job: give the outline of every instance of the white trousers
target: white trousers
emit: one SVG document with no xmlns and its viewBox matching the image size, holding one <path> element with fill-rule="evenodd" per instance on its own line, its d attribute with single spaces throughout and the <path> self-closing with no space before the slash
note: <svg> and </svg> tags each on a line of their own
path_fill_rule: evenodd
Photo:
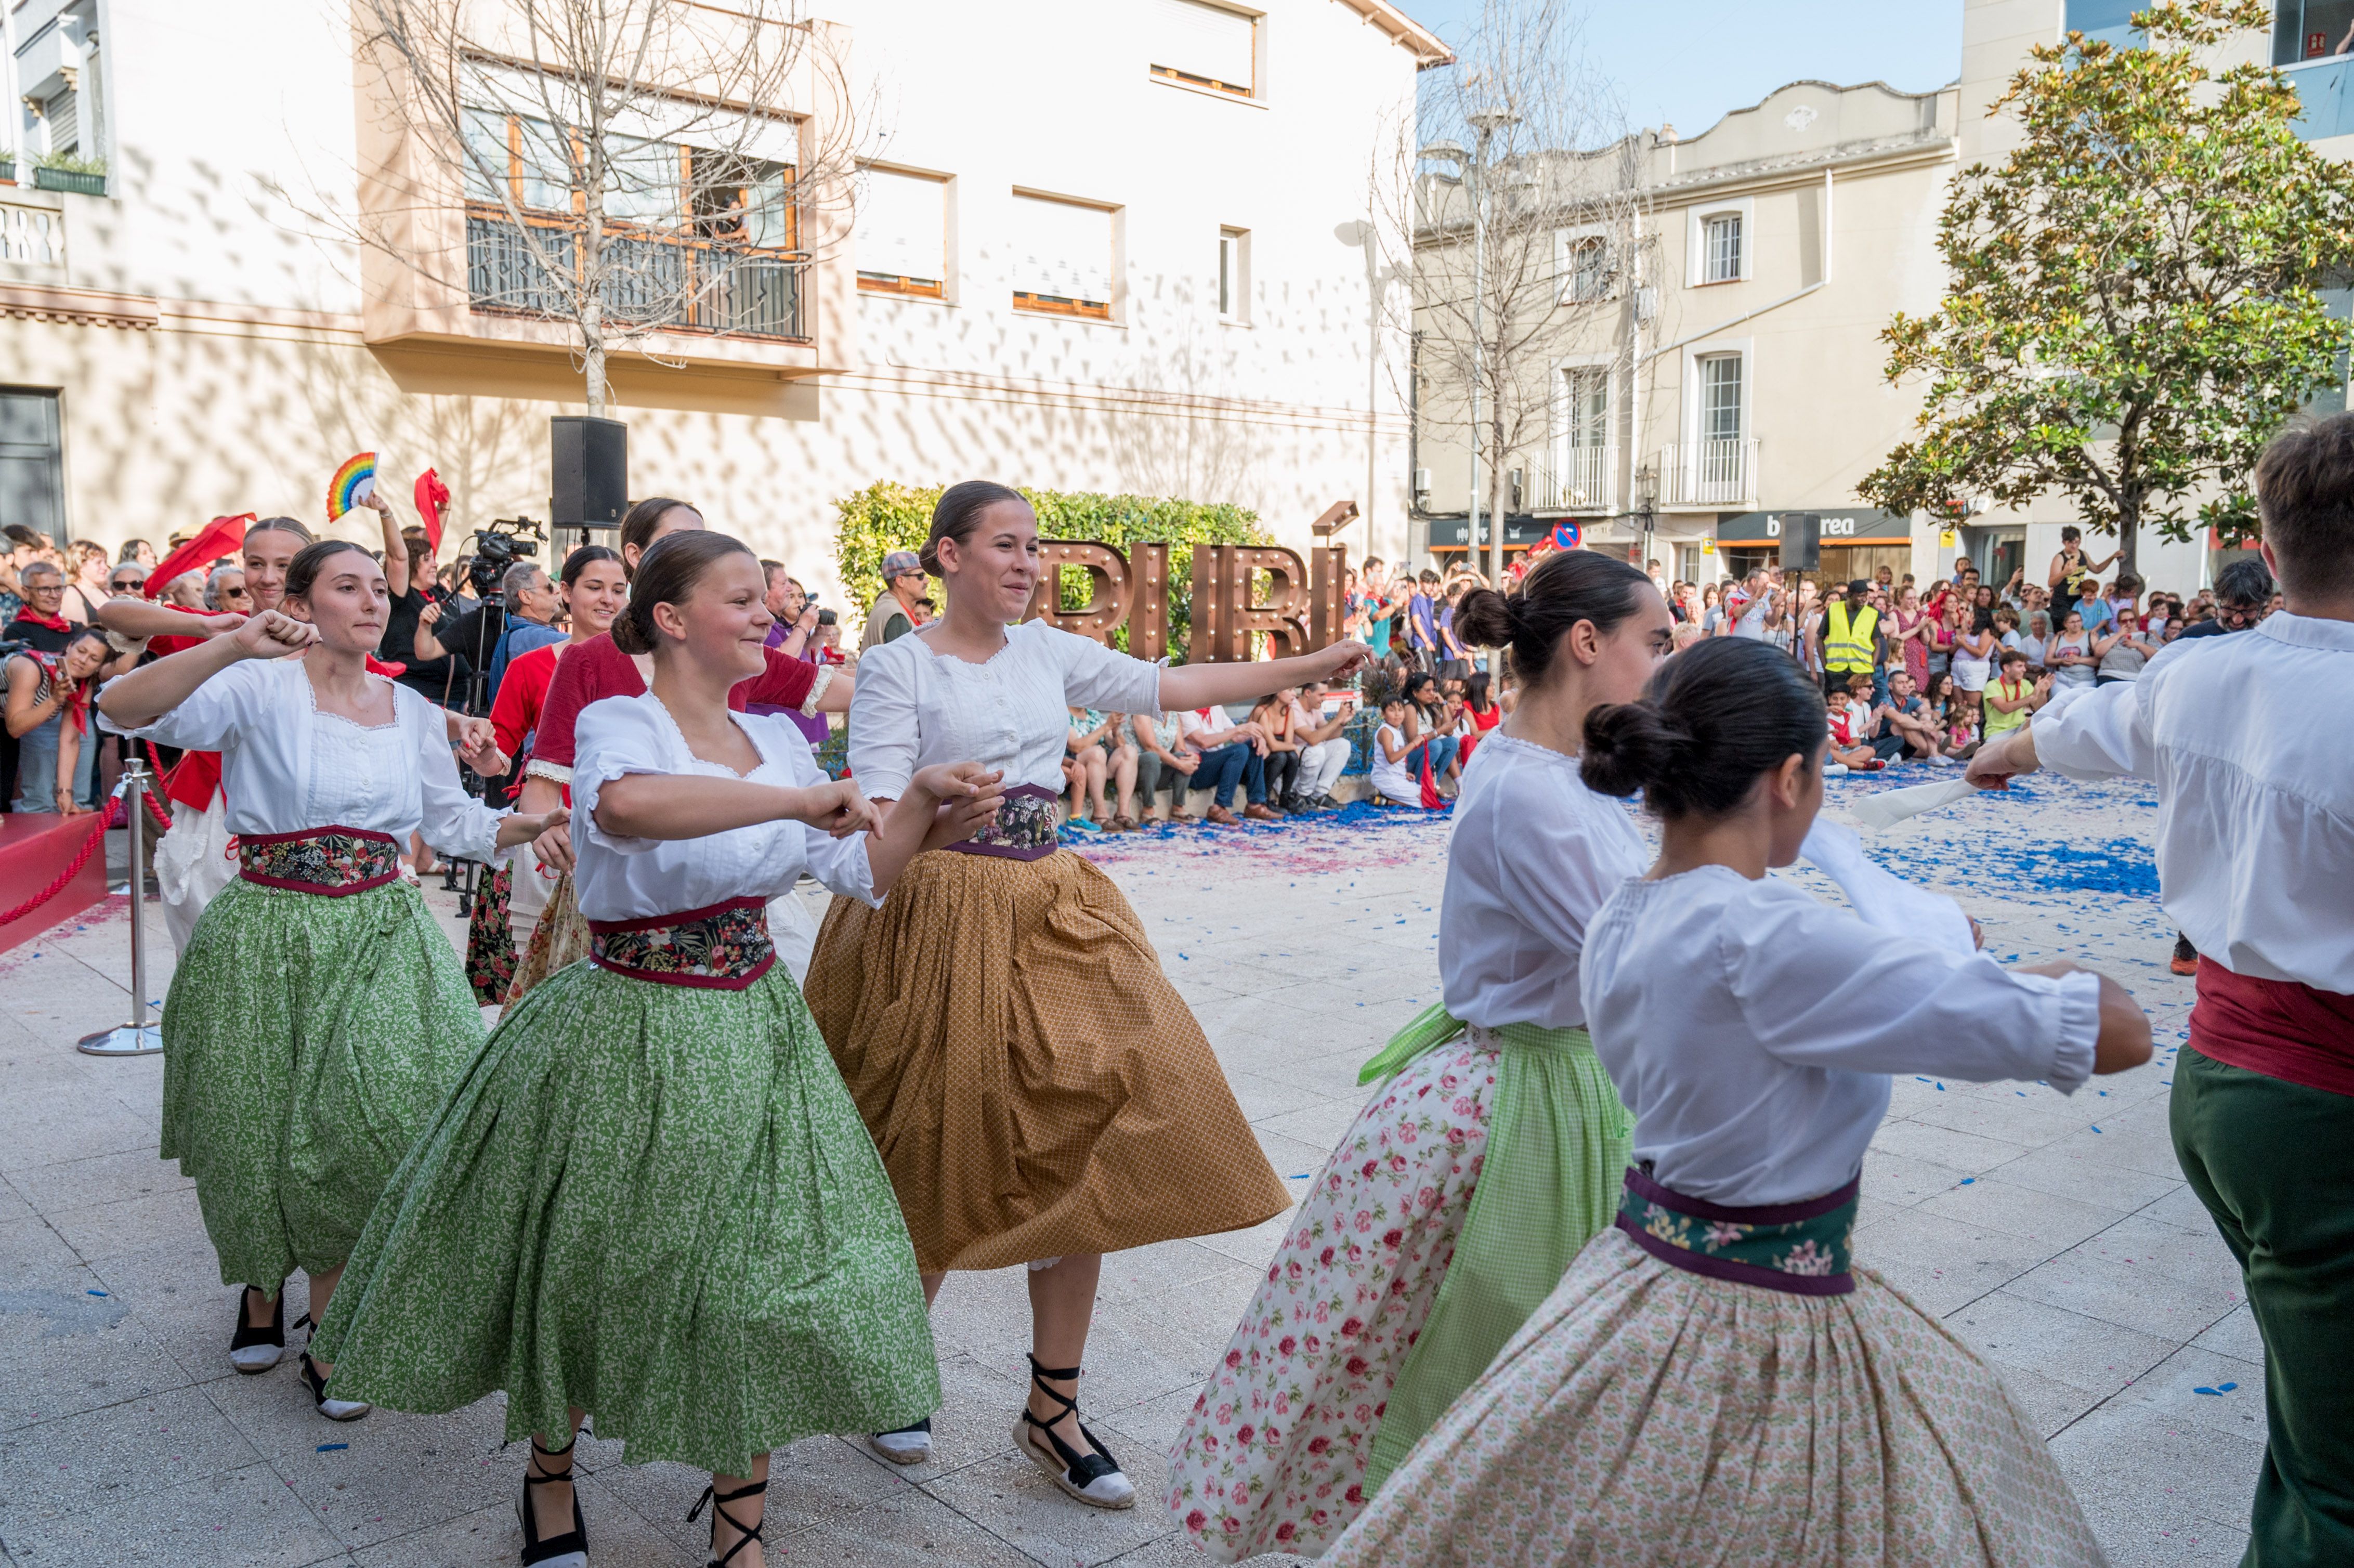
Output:
<svg viewBox="0 0 2354 1568">
<path fill-rule="evenodd" d="M 1330 794 L 1344 770 L 1351 756 L 1351 744 L 1346 736 L 1337 736 L 1306 747 L 1301 754 L 1299 789 L 1301 793 L 1311 797 Z"/>
</svg>

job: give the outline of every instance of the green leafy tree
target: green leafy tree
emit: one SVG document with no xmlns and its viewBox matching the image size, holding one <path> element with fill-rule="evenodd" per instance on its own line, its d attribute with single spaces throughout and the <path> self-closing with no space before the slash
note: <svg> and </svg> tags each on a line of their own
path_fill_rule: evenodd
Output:
<svg viewBox="0 0 2354 1568">
<path fill-rule="evenodd" d="M 1197 544 L 1272 545 L 1275 541 L 1259 524 L 1256 512 L 1228 503 L 1204 503 L 1181 499 L 1024 490 L 1044 538 L 1099 542 L 1123 550 L 1137 542 L 1169 543 L 1172 587 L 1170 640 L 1172 652 L 1185 648 L 1189 636 L 1193 546 Z M 893 549 L 919 549 L 928 534 L 931 513 L 943 490 L 879 482 L 839 501 L 836 550 L 838 570 L 862 611 L 885 589 L 879 569 L 885 555 Z M 1087 574 L 1066 567 L 1058 582 L 1065 609 L 1076 609 L 1085 602 Z M 1114 645 L 1126 648 L 1127 628 L 1114 635 Z"/>
<path fill-rule="evenodd" d="M 2187 540 L 2192 519 L 2238 539 L 2256 528 L 2245 479 L 2262 445 L 2318 387 L 2342 379 L 2349 323 L 2332 318 L 2318 292 L 2354 261 L 2354 171 L 2318 157 L 2296 134 L 2298 96 L 2275 69 L 2211 69 L 2211 48 L 2238 30 L 2271 26 L 2272 7 L 2261 0 L 2163 0 L 2134 16 L 2149 47 L 2120 48 L 2072 34 L 2062 45 L 2040 47 L 1990 112 L 2015 117 L 2026 137 L 1998 168 L 1978 164 L 1959 174 L 1938 231 L 1949 283 L 1940 306 L 1927 316 L 1897 315 L 1886 330 L 1888 379 L 1927 378 L 1918 438 L 1900 444 L 1857 488 L 1864 500 L 1897 513 L 1921 508 L 1948 518 L 1975 495 L 2016 506 L 2052 491 L 2069 495 L 2087 530 L 2116 535 L 2128 570 L 2144 524 Z"/>
</svg>

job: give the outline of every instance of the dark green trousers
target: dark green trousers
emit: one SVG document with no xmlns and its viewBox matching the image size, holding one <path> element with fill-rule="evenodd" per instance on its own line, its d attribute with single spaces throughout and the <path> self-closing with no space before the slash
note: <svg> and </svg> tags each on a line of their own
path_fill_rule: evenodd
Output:
<svg viewBox="0 0 2354 1568">
<path fill-rule="evenodd" d="M 2184 1173 L 2239 1262 L 2265 1352 L 2268 1446 L 2254 1496 L 2244 1568 L 2336 1568 L 2354 1563 L 2354 1097 L 2291 1083 L 2212 1060 L 2186 1045 L 2177 1064 L 2170 1110 L 2171 1136 Z"/>
</svg>

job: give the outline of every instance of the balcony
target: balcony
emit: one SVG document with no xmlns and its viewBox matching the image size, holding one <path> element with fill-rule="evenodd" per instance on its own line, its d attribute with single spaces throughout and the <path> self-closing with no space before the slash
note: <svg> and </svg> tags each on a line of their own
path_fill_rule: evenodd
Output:
<svg viewBox="0 0 2354 1568">
<path fill-rule="evenodd" d="M 790 341 L 806 339 L 801 319 L 801 273 L 809 262 L 806 253 L 705 240 L 634 238 L 624 232 L 603 237 L 608 270 L 600 291 L 606 313 L 619 322 L 661 321 L 663 331 Z M 563 319 L 562 293 L 511 218 L 471 209 L 466 217 L 467 286 L 472 311 L 539 319 Z M 563 268 L 574 267 L 576 235 L 561 219 L 535 228 L 539 243 Z"/>
<path fill-rule="evenodd" d="M 1660 505 L 1670 509 L 1698 510 L 1754 505 L 1755 502 L 1758 442 L 1755 438 L 1709 439 L 1692 443 L 1663 447 L 1659 460 Z"/>
<path fill-rule="evenodd" d="M 1549 514 L 1608 512 L 1611 508 L 1612 478 L 1617 469 L 1615 447 L 1579 445 L 1555 448 L 1546 462 L 1535 468 L 1522 498 L 1522 505 L 1530 513 Z"/>
</svg>

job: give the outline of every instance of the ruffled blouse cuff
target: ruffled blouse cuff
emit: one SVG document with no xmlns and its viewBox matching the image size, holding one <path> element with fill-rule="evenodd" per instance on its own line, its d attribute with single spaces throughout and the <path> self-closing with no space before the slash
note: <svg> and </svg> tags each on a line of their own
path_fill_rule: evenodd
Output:
<svg viewBox="0 0 2354 1568">
<path fill-rule="evenodd" d="M 571 768 L 535 758 L 525 766 L 525 776 L 544 779 L 563 786 L 569 786 L 573 776 Z"/>
<path fill-rule="evenodd" d="M 2084 970 L 2060 977 L 2059 991 L 2053 1002 L 2059 1012 L 2058 1042 L 2045 1079 L 2052 1087 L 2071 1096 L 2092 1076 L 2099 1024 L 2100 976 Z"/>
<path fill-rule="evenodd" d="M 818 668 L 808 695 L 798 710 L 803 717 L 814 717 L 819 711 L 821 701 L 832 683 L 837 673 L 833 666 L 827 665 Z"/>
</svg>

